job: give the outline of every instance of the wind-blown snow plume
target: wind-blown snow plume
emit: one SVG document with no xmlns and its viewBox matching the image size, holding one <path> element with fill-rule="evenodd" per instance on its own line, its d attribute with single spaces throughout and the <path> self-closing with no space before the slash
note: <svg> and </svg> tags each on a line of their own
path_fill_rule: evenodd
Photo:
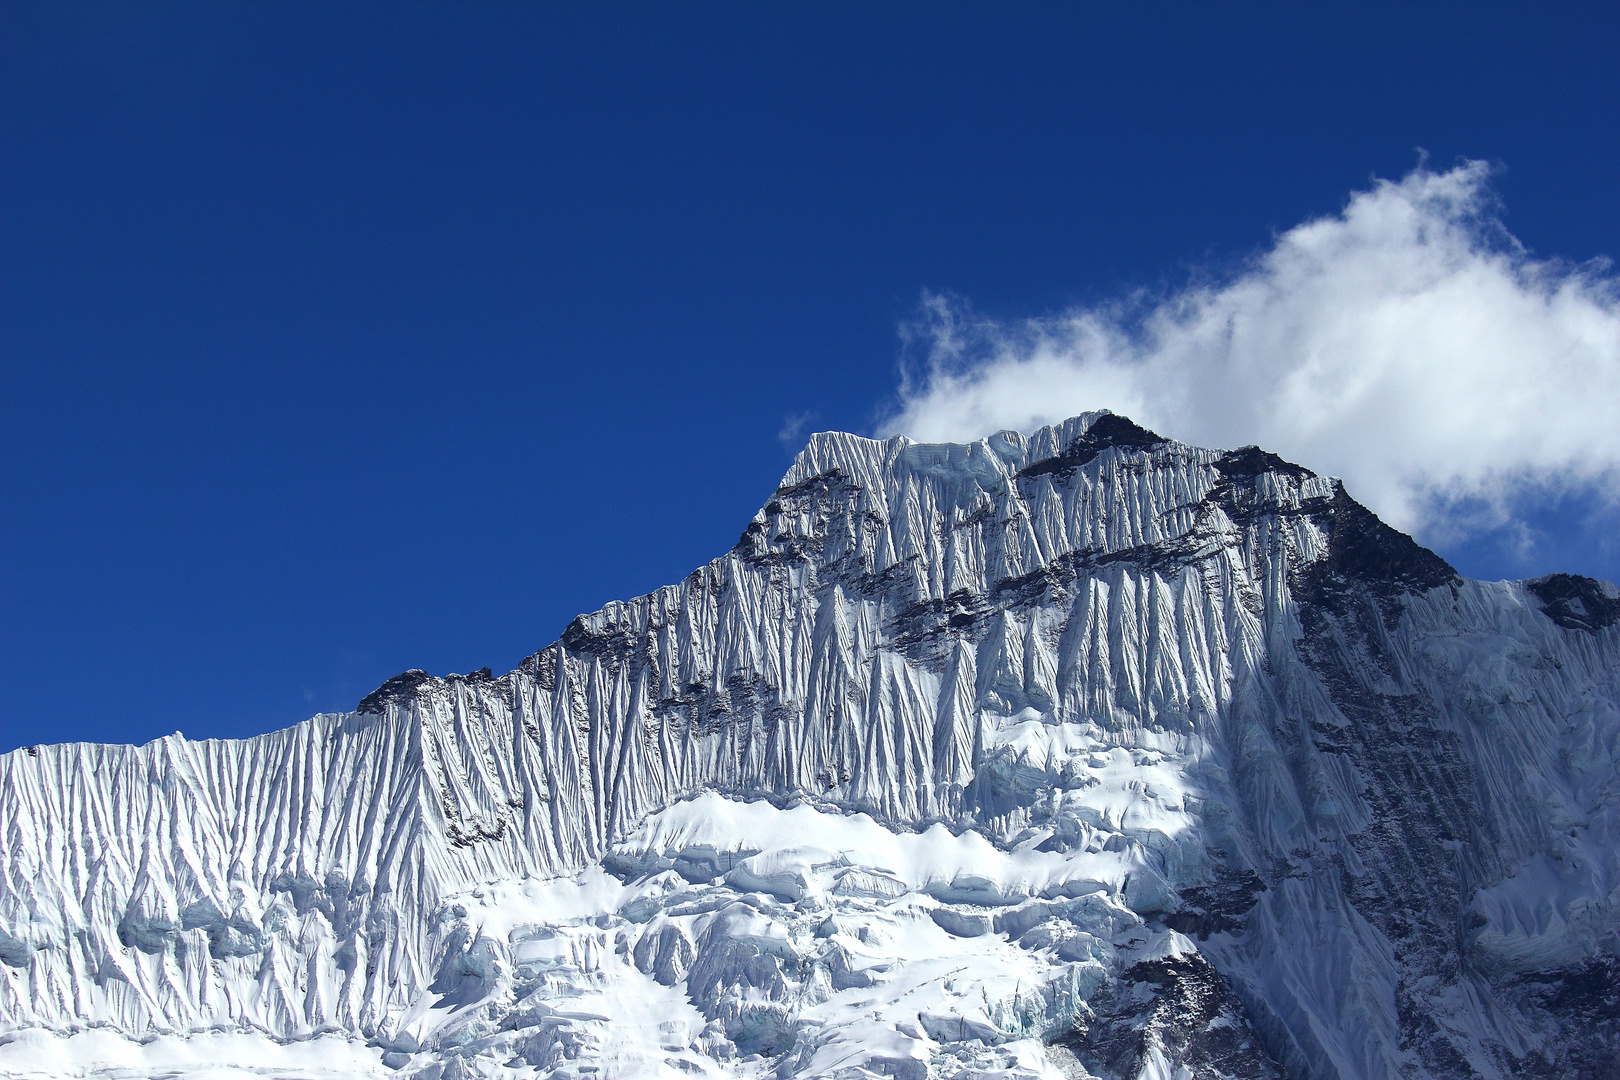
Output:
<svg viewBox="0 0 1620 1080">
<path fill-rule="evenodd" d="M 1620 291 L 1608 262 L 1579 265 L 1534 259 L 1503 227 L 1485 163 L 1470 162 L 1443 173 L 1422 168 L 1354 195 L 1341 213 L 1295 226 L 1233 274 L 1161 297 L 1143 297 L 1015 323 L 985 320 L 951 297 L 926 296 L 923 318 L 905 333 L 926 355 L 902 386 L 900 410 L 881 427 L 925 440 L 974 438 L 1003 429 L 1029 430 L 1085 409 L 1111 408 L 1172 436 L 1203 445 L 1261 444 L 1346 481 L 1352 493 L 1397 527 L 1440 541 L 1481 528 L 1514 527 L 1522 501 L 1611 480 L 1620 456 Z"/>
</svg>

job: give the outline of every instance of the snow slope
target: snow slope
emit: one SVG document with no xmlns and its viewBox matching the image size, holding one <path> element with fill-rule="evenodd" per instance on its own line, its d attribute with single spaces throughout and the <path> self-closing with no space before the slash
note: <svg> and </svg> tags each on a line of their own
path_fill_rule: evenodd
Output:
<svg viewBox="0 0 1620 1080">
<path fill-rule="evenodd" d="M 0 1075 L 317 1075 L 309 1046 L 330 1075 L 497 1076 L 1311 1077 L 1620 1076 L 1620 589 L 1564 574 L 1534 582 L 1473 583 L 1354 503 L 1339 484 L 1257 450 L 1197 450 L 1102 413 L 962 447 L 817 434 L 733 550 L 676 585 L 577 619 L 561 639 L 502 677 L 399 675 L 346 713 L 249 740 L 33 747 L 0 758 Z"/>
</svg>

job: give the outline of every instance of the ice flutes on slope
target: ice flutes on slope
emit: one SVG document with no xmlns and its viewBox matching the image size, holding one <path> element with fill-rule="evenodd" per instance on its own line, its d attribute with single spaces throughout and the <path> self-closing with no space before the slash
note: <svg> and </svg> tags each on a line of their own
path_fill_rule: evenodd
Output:
<svg viewBox="0 0 1620 1080">
<path fill-rule="evenodd" d="M 869 1077 L 1611 1077 L 1620 1074 L 1620 591 L 1582 577 L 1476 583 L 1372 516 L 1332 481 L 1263 452 L 1194 449 L 1100 412 L 1036 432 L 953 446 L 817 434 L 731 551 L 674 586 L 594 612 L 504 677 L 400 675 L 346 713 L 247 740 L 36 747 L 0 759 L 0 1074 L 88 1067 L 106 1056 L 106 1031 L 198 1051 L 250 1032 L 274 1041 L 346 1037 L 381 1071 L 431 1077 L 708 1075 Z"/>
</svg>

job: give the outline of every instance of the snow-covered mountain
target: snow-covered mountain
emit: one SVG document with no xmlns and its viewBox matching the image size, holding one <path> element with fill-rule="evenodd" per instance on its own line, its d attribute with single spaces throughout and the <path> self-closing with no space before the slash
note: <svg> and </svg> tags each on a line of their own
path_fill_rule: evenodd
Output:
<svg viewBox="0 0 1620 1080">
<path fill-rule="evenodd" d="M 1529 582 L 1472 582 L 1355 503 L 1339 484 L 1255 448 L 1222 453 L 1167 441 L 1118 416 L 1096 412 L 1048 429 L 953 446 L 817 434 L 732 550 L 680 583 L 577 619 L 560 639 L 503 676 L 401 674 L 348 712 L 248 740 L 31 747 L 0 757 L 0 1075 L 78 1073 L 423 1077 L 819 1076 L 962 1080 L 1075 1077 L 1620 1077 L 1620 589 L 1566 574 Z"/>
</svg>

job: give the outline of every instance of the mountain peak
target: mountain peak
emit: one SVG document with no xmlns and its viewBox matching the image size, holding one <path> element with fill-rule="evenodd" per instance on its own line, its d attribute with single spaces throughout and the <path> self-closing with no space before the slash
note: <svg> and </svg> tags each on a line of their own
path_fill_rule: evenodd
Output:
<svg viewBox="0 0 1620 1080">
<path fill-rule="evenodd" d="M 323 715 L 255 740 L 42 748 L 0 756 L 0 965 L 0 1039 L 96 1027 L 135 1039 L 239 1029 L 280 1041 L 337 1037 L 389 1076 L 718 1076 L 971 1077 L 1291 1075 L 1349 1080 L 1515 1074 L 1527 1051 L 1572 1075 L 1602 1075 L 1620 1033 L 1614 883 L 1619 881 L 1620 589 L 1562 574 L 1524 584 L 1472 582 L 1348 497 L 1341 484 L 1258 448 L 1203 450 L 1104 412 L 958 445 L 816 434 L 734 548 L 672 585 L 589 613 L 507 675 L 396 675 L 344 716 Z"/>
</svg>

